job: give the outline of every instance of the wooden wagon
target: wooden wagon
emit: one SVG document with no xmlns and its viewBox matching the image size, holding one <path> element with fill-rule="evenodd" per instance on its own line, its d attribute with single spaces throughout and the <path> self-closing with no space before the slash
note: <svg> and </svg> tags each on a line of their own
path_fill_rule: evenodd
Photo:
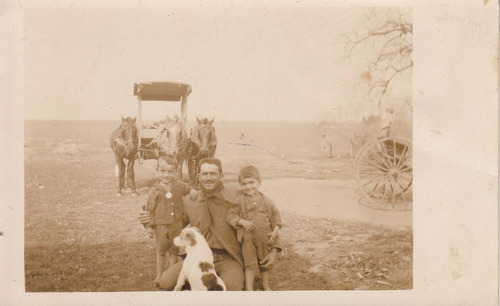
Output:
<svg viewBox="0 0 500 306">
<path fill-rule="evenodd" d="M 358 150 L 355 149 L 352 141 L 354 161 L 353 159 L 354 175 L 356 179 L 363 198 L 360 199 L 360 203 L 373 208 L 387 210 L 411 210 L 413 201 L 412 186 L 413 181 L 412 148 L 411 138 L 401 137 L 400 132 L 395 135 L 391 135 L 391 123 L 384 127 L 379 135 L 366 143 Z"/>
<path fill-rule="evenodd" d="M 142 163 L 144 159 L 157 159 L 160 153 L 150 145 L 152 141 L 161 131 L 161 125 L 145 125 L 142 116 L 142 105 L 144 101 L 155 101 L 176 102 L 180 102 L 181 120 L 184 127 L 186 126 L 187 118 L 188 102 L 187 98 L 192 91 L 191 86 L 188 84 L 169 82 L 144 82 L 142 83 L 134 83 L 134 90 L 133 94 L 137 96 L 138 102 L 137 124 L 138 128 L 138 149 L 137 156 L 140 163 Z"/>
</svg>

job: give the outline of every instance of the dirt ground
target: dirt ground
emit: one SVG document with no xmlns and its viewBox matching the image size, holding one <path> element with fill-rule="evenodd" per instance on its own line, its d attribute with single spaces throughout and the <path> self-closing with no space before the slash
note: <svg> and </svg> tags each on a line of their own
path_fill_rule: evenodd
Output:
<svg viewBox="0 0 500 306">
<path fill-rule="evenodd" d="M 412 229 L 412 210 L 400 211 L 389 211 L 370 208 L 359 203 L 365 201 L 357 191 L 357 182 L 353 179 L 333 179 L 327 180 L 292 178 L 281 178 L 263 181 L 261 187 L 261 191 L 267 194 L 277 203 L 281 204 L 280 208 L 294 212 L 303 215 L 317 217 L 331 218 L 340 220 L 357 222 L 399 229 Z M 237 188 L 237 183 L 228 184 Z"/>
<path fill-rule="evenodd" d="M 127 267 L 136 264 L 153 267 L 154 249 L 137 220 L 137 216 L 150 188 L 155 181 L 155 162 L 151 160 L 135 167 L 138 196 L 117 197 L 113 156 L 107 142 L 108 136 L 115 126 L 115 122 L 33 122 L 25 125 L 25 256 L 27 291 L 51 291 L 150 290 L 148 286 L 130 281 L 122 286 L 87 284 L 86 289 L 76 289 L 67 284 L 61 272 L 56 271 L 51 262 L 55 260 L 67 260 L 66 269 L 73 270 L 75 277 L 91 274 L 99 275 L 102 271 L 91 271 L 91 266 L 83 264 L 89 259 L 72 260 L 70 256 L 76 252 L 89 252 L 92 261 L 99 258 L 106 267 L 126 249 L 145 248 L 151 258 L 140 263 L 120 262 Z M 289 237 L 288 245 L 290 257 L 284 257 L 281 264 L 286 271 L 286 260 L 304 261 L 311 245 L 302 245 L 293 239 L 306 241 L 309 234 L 326 231 L 337 238 L 340 232 L 351 237 L 349 250 L 345 250 L 344 255 L 332 252 L 329 238 L 315 246 L 315 250 L 331 257 L 315 264 L 313 258 L 303 264 L 310 266 L 308 273 L 321 274 L 321 266 L 336 260 L 345 255 L 358 262 L 355 269 L 359 268 L 360 256 L 370 256 L 352 252 L 357 249 L 362 254 L 370 254 L 368 249 L 360 250 L 363 239 L 378 243 L 374 237 L 390 236 L 396 248 L 406 255 L 390 252 L 395 259 L 376 272 L 373 268 L 366 270 L 350 270 L 359 279 L 349 288 L 374 289 L 411 288 L 412 211 L 384 211 L 372 209 L 360 204 L 360 195 L 356 193 L 357 187 L 351 173 L 350 158 L 338 150 L 333 160 L 319 152 L 319 137 L 313 124 L 303 131 L 297 143 L 283 139 L 288 133 L 279 133 L 279 129 L 289 130 L 282 126 L 274 127 L 274 134 L 268 134 L 270 126 L 257 128 L 249 124 L 226 126 L 220 124 L 217 128 L 219 142 L 216 156 L 222 160 L 225 174 L 224 181 L 228 186 L 237 186 L 237 171 L 243 165 L 254 164 L 261 170 L 263 178 L 262 191 L 270 196 L 282 212 L 285 225 L 284 235 Z M 296 276 L 281 271 L 281 280 L 273 285 L 283 290 L 302 289 L 329 289 L 344 288 L 337 278 L 329 281 L 331 287 L 297 287 L 289 281 Z M 387 271 L 391 265 L 400 265 L 403 260 L 404 265 L 391 272 L 393 276 L 403 273 L 403 281 L 389 282 L 381 277 L 390 277 Z M 246 131 L 246 135 L 257 136 L 245 140 L 250 146 L 241 146 L 240 131 Z M 149 278 L 153 273 L 135 270 L 140 279 Z M 42 282 L 46 275 L 52 275 L 50 284 Z M 369 285 L 366 278 L 373 274 L 376 278 Z M 300 235 L 295 231 L 299 227 L 302 231 Z M 342 267 L 348 269 L 347 261 Z M 103 253 L 94 253 L 101 248 Z"/>
</svg>

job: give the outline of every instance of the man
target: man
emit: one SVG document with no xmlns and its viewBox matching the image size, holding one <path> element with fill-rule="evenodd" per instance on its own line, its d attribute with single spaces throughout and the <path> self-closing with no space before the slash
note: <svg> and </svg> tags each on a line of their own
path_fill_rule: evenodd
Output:
<svg viewBox="0 0 500 306">
<path fill-rule="evenodd" d="M 205 158 L 200 161 L 199 181 L 201 190 L 196 200 L 192 200 L 188 197 L 183 199 L 185 222 L 200 229 L 213 253 L 215 270 L 225 283 L 227 290 L 242 290 L 244 281 L 243 261 L 242 257 L 241 246 L 237 239 L 236 232 L 232 226 L 226 222 L 227 212 L 231 206 L 235 205 L 237 192 L 224 187 L 222 183 L 222 166 L 220 160 L 213 158 Z M 167 269 L 163 274 L 159 283 L 161 289 L 172 290 L 176 284 L 183 262 L 181 261 Z M 263 266 L 270 267 L 274 262 L 278 250 L 274 247 L 269 254 L 262 261 Z M 140 212 L 139 221 L 144 224 L 151 220 L 149 212 Z"/>
<path fill-rule="evenodd" d="M 329 158 L 333 158 L 333 142 L 331 138 L 325 134 L 323 134 L 322 137 L 322 139 L 320 143 L 320 148 L 321 152 L 325 152 L 329 153 Z"/>
</svg>

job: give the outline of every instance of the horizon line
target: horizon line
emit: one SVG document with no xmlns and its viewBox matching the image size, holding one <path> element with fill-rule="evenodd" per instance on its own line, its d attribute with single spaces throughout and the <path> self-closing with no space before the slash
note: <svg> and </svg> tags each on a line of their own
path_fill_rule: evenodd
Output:
<svg viewBox="0 0 500 306">
<path fill-rule="evenodd" d="M 213 122 L 245 122 L 252 123 L 256 122 L 261 123 L 281 123 L 279 122 L 288 123 L 310 123 L 333 122 L 342 122 L 357 121 L 355 120 L 319 120 L 303 121 L 291 120 L 287 121 L 281 120 L 271 121 L 265 120 L 267 121 L 254 120 L 256 121 L 242 120 L 216 120 Z M 110 121 L 110 122 L 114 121 L 118 121 L 121 119 L 56 119 L 36 118 L 25 118 L 24 121 Z M 196 122 L 196 120 L 187 120 L 187 122 Z M 144 120 L 147 121 L 152 121 L 150 120 Z"/>
</svg>

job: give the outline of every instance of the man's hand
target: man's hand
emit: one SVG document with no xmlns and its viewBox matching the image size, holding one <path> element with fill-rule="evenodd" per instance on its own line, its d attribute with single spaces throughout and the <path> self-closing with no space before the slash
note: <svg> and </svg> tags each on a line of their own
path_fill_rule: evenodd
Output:
<svg viewBox="0 0 500 306">
<path fill-rule="evenodd" d="M 198 197 L 198 193 L 196 189 L 194 189 L 194 188 L 190 190 L 189 196 L 191 200 L 196 201 Z"/>
<path fill-rule="evenodd" d="M 274 264 L 276 258 L 277 252 L 278 254 L 278 249 L 274 248 L 272 248 L 270 252 L 260 261 L 260 267 L 268 269 Z"/>
<path fill-rule="evenodd" d="M 246 231 L 252 232 L 254 229 L 254 225 L 252 221 L 244 220 L 245 219 L 240 219 L 238 223 L 245 228 Z"/>
<path fill-rule="evenodd" d="M 146 227 L 146 232 L 149 238 L 154 238 L 155 236 L 154 229 L 152 227 L 148 227 L 147 229 Z"/>
<path fill-rule="evenodd" d="M 279 233 L 279 231 L 275 230 L 271 233 L 267 235 L 271 237 L 270 238 L 268 242 L 266 243 L 271 246 L 272 246 L 278 237 Z"/>
<path fill-rule="evenodd" d="M 151 220 L 151 215 L 149 211 L 141 211 L 138 216 L 140 223 L 144 225 L 150 222 Z"/>
</svg>

